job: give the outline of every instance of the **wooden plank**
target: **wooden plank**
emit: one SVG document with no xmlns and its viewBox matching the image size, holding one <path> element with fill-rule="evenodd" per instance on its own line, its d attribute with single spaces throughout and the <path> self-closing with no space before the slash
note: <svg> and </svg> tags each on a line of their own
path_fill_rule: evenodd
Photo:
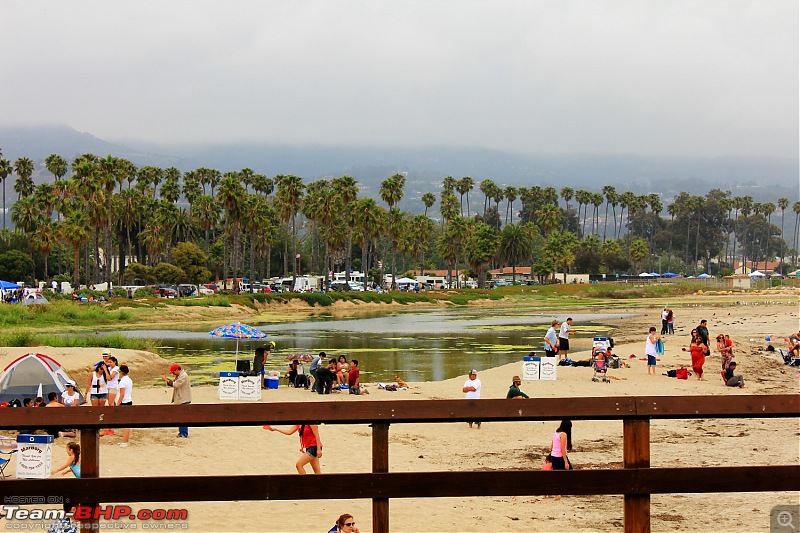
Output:
<svg viewBox="0 0 800 533">
<path fill-rule="evenodd" d="M 374 423 L 372 426 L 372 472 L 376 474 L 389 473 L 389 424 L 385 423 Z M 374 533 L 389 533 L 389 497 L 381 497 L 372 499 L 372 513 L 373 529 Z"/>
<path fill-rule="evenodd" d="M 792 417 L 800 416 L 800 395 L 793 394 L 783 395 L 750 395 L 744 396 L 734 395 L 726 396 L 723 402 L 718 396 L 658 396 L 636 397 L 637 414 L 659 419 L 688 418 L 759 418 Z"/>
<path fill-rule="evenodd" d="M 768 466 L 593 470 L 577 470 L 569 472 L 519 471 L 410 472 L 377 474 L 361 473 L 322 474 L 318 483 L 309 484 L 305 477 L 293 475 L 121 478 L 23 480 L 7 479 L 0 484 L 5 494 L 21 497 L 37 497 L 58 494 L 80 502 L 90 501 L 102 495 L 103 503 L 264 500 L 355 499 L 553 495 L 562 494 L 567 495 L 676 493 L 800 491 L 800 465 Z M 337 487 L 334 496 L 330 487 Z"/>
<path fill-rule="evenodd" d="M 636 419 L 623 419 L 623 467 L 627 469 L 648 469 L 650 465 L 650 420 Z M 635 492 L 625 493 L 624 498 L 624 533 L 650 533 L 650 494 L 642 494 L 639 487 Z"/>
<path fill-rule="evenodd" d="M 81 478 L 92 479 L 100 477 L 100 443 L 99 430 L 96 428 L 81 430 L 80 435 L 81 457 L 80 456 L 81 470 Z M 99 519 L 89 519 L 81 522 L 81 533 L 91 533 L 98 530 L 99 526 Z M 96 505 L 97 494 L 90 499 L 72 500 L 85 505 Z"/>
<path fill-rule="evenodd" d="M 465 422 L 470 420 L 501 421 L 558 420 L 567 417 L 576 420 L 612 420 L 633 416 L 650 418 L 775 417 L 800 417 L 800 395 L 764 395 L 736 396 L 727 397 L 725 403 L 713 396 L 668 397 L 538 398 L 530 401 L 512 402 L 502 399 L 472 400 L 382 400 L 361 402 L 358 409 L 342 409 L 339 402 L 293 402 L 271 403 L 266 411 L 263 403 L 193 404 L 177 408 L 171 405 L 133 406 L 122 409 L 111 407 L 84 407 L 79 409 L 61 410 L 6 409 L 0 422 L 0 430 L 24 427 L 74 427 L 79 429 L 97 426 L 118 428 L 173 427 L 184 424 L 192 426 L 233 426 L 294 423 L 323 421 L 327 424 L 369 424 L 375 422 L 400 423 Z"/>
</svg>

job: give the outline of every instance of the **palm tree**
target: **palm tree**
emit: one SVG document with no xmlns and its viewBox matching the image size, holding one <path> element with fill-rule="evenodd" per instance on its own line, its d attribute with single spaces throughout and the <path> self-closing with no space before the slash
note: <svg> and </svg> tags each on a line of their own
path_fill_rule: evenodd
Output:
<svg viewBox="0 0 800 533">
<path fill-rule="evenodd" d="M 400 211 L 394 208 L 402 199 L 404 192 L 405 180 L 405 176 L 398 173 L 385 180 L 381 183 L 380 192 L 381 199 L 389 205 L 389 218 L 388 227 L 392 243 L 392 277 L 391 288 L 393 291 L 396 287 L 395 279 L 396 273 L 395 267 L 397 242 L 399 236 L 399 224 L 397 220 Z"/>
<path fill-rule="evenodd" d="M 18 200 L 23 196 L 28 196 L 33 193 L 34 185 L 31 177 L 34 171 L 34 164 L 28 157 L 19 157 L 14 164 L 14 170 L 18 177 L 17 181 L 15 182 L 14 189 L 18 194 Z"/>
<path fill-rule="evenodd" d="M 8 176 L 12 173 L 12 166 L 9 160 L 4 158 L 0 157 L 0 179 L 2 180 L 3 188 L 3 230 L 6 231 L 6 220 L 7 216 L 6 203 L 6 180 Z"/>
<path fill-rule="evenodd" d="M 485 219 L 487 208 L 488 208 L 489 198 L 492 197 L 492 194 L 496 186 L 492 180 L 488 179 L 485 179 L 480 182 L 479 189 L 484 195 L 484 201 L 483 218 Z"/>
<path fill-rule="evenodd" d="M 622 222 L 625 209 L 630 207 L 636 200 L 636 195 L 629 191 L 625 191 L 620 195 L 619 200 L 621 208 L 619 225 L 616 239 L 619 240 L 620 238 L 623 225 Z"/>
<path fill-rule="evenodd" d="M 56 226 L 51 220 L 47 220 L 39 224 L 32 234 L 32 242 L 35 247 L 43 257 L 44 261 L 44 279 L 49 281 L 48 262 L 48 256 L 58 243 L 58 234 Z"/>
<path fill-rule="evenodd" d="M 588 210 L 588 205 L 591 201 L 591 193 L 585 190 L 578 190 L 575 194 L 575 198 L 579 205 L 578 211 L 579 223 L 581 216 L 581 209 L 585 204 Z M 581 226 L 581 233 L 585 235 L 585 231 L 586 213 L 583 217 L 583 222 Z"/>
<path fill-rule="evenodd" d="M 789 200 L 784 197 L 779 198 L 777 203 L 781 211 L 781 241 L 782 239 L 781 248 L 780 262 L 783 265 L 784 260 L 785 247 L 784 224 L 784 217 L 785 211 L 789 205 Z"/>
<path fill-rule="evenodd" d="M 89 223 L 89 218 L 85 210 L 80 207 L 76 207 L 69 210 L 65 215 L 65 219 L 60 223 L 59 228 L 61 237 L 69 243 L 73 250 L 74 267 L 73 280 L 73 286 L 79 287 L 80 283 L 80 253 L 81 249 L 90 238 Z"/>
<path fill-rule="evenodd" d="M 241 223 L 243 212 L 243 204 L 246 195 L 245 188 L 243 187 L 237 172 L 226 172 L 219 185 L 219 190 L 218 194 L 219 200 L 225 211 L 225 225 L 227 230 L 231 232 L 232 238 L 232 242 L 230 255 L 231 259 L 230 263 L 233 276 L 233 284 L 232 289 L 236 292 L 239 286 L 238 279 L 238 265 L 239 241 L 241 230 Z M 227 269 L 224 274 L 224 278 L 227 282 Z"/>
<path fill-rule="evenodd" d="M 204 230 L 205 238 L 205 251 L 208 255 L 210 245 L 209 240 L 209 233 L 211 228 L 215 227 L 219 220 L 220 212 L 221 207 L 213 196 L 204 194 L 199 196 L 196 202 L 194 216 L 199 222 L 200 227 Z"/>
<path fill-rule="evenodd" d="M 428 209 L 434 205 L 436 201 L 436 196 L 431 192 L 427 192 L 422 195 L 421 199 L 425 207 L 424 215 L 427 216 Z"/>
<path fill-rule="evenodd" d="M 385 210 L 377 204 L 373 198 L 363 198 L 356 201 L 352 211 L 350 223 L 354 226 L 355 233 L 359 237 L 361 242 L 362 260 L 363 269 L 365 273 L 369 272 L 370 245 L 383 233 L 386 225 L 388 216 Z"/>
<path fill-rule="evenodd" d="M 341 176 L 343 177 L 333 179 L 332 183 L 341 201 L 341 205 L 343 212 L 339 214 L 346 220 L 350 219 L 350 212 L 354 203 L 357 198 L 358 190 L 357 181 L 352 177 L 348 175 Z M 348 223 L 347 228 L 346 244 L 345 245 L 346 253 L 345 274 L 347 283 L 350 281 L 350 277 L 352 254 L 352 248 L 353 230 L 352 225 Z"/>
<path fill-rule="evenodd" d="M 202 193 L 202 189 L 197 172 L 198 171 L 189 171 L 184 174 L 184 177 L 182 191 L 184 197 L 189 205 L 189 214 L 193 217 L 192 209 L 194 204 Z"/>
<path fill-rule="evenodd" d="M 552 204 L 546 204 L 536 213 L 536 218 L 537 224 L 547 238 L 560 226 L 561 218 L 561 213 L 560 209 Z"/>
<path fill-rule="evenodd" d="M 67 172 L 68 168 L 66 160 L 58 154 L 50 154 L 45 159 L 45 166 L 49 172 L 51 172 L 54 176 L 56 181 L 59 181 Z"/>
<path fill-rule="evenodd" d="M 593 212 L 593 234 L 598 235 L 599 233 L 599 208 L 602 204 L 604 200 L 603 194 L 598 193 L 592 193 L 590 198 L 591 202 L 594 207 Z"/>
<path fill-rule="evenodd" d="M 520 224 L 514 224 L 513 222 L 504 226 L 501 236 L 500 253 L 507 262 L 511 263 L 512 269 L 512 283 L 516 283 L 516 266 L 519 262 L 524 260 L 530 251 L 532 242 L 530 233 Z"/>
<path fill-rule="evenodd" d="M 296 215 L 301 205 L 304 195 L 305 187 L 301 178 L 293 175 L 280 175 L 275 178 L 277 185 L 277 198 L 281 220 L 288 226 L 291 221 L 291 237 L 293 248 L 292 258 L 296 257 L 297 246 L 296 231 Z M 287 243 L 284 255 L 284 276 L 288 275 L 288 241 Z M 293 267 L 294 277 L 296 280 L 296 269 Z"/>
<path fill-rule="evenodd" d="M 470 217 L 469 197 L 469 193 L 474 187 L 474 180 L 468 176 L 464 176 L 457 182 L 456 189 L 461 195 L 461 213 L 463 217 L 463 200 L 465 194 L 467 198 L 467 217 Z"/>
<path fill-rule="evenodd" d="M 560 192 L 561 197 L 565 200 L 566 209 L 569 210 L 570 208 L 570 202 L 573 198 L 575 194 L 575 190 L 568 186 L 562 188 Z"/>
<path fill-rule="evenodd" d="M 644 261 L 649 255 L 649 246 L 642 238 L 634 240 L 631 244 L 629 253 L 637 272 L 641 272 L 642 266 Z"/>
<path fill-rule="evenodd" d="M 505 224 L 509 224 L 509 212 L 511 215 L 511 221 L 513 224 L 513 203 L 518 197 L 518 188 L 511 186 L 507 186 L 504 190 L 504 195 L 508 201 L 507 205 L 506 214 Z"/>
<path fill-rule="evenodd" d="M 616 206 L 616 202 L 618 201 L 618 195 L 614 186 L 607 185 L 602 188 L 602 193 L 605 197 L 606 201 L 606 208 L 604 220 L 604 228 L 603 237 L 602 241 L 605 242 L 606 238 L 607 225 L 608 215 L 608 209 L 610 205 Z M 612 215 L 614 219 L 615 228 L 616 230 L 616 221 L 615 210 Z"/>
<path fill-rule="evenodd" d="M 766 272 L 767 268 L 767 262 L 769 259 L 769 242 L 771 234 L 771 214 L 775 211 L 776 207 L 772 202 L 767 202 L 762 205 L 762 211 L 765 216 L 767 222 L 765 230 L 764 251 L 765 256 L 764 269 Z"/>
</svg>

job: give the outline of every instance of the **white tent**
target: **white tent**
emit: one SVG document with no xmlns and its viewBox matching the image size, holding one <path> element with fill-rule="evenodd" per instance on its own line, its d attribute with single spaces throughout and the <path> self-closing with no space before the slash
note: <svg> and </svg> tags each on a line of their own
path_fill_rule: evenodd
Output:
<svg viewBox="0 0 800 533">
<path fill-rule="evenodd" d="M 765 277 L 765 274 L 757 270 L 754 271 L 749 274 L 749 275 L 751 278 L 756 277 L 762 278 L 760 277 Z"/>
<path fill-rule="evenodd" d="M 403 277 L 396 280 L 396 284 L 399 285 L 403 285 L 414 284 L 418 283 L 418 281 L 407 277 Z"/>
<path fill-rule="evenodd" d="M 654 277 L 653 274 L 645 272 L 639 274 L 639 277 Z"/>
<path fill-rule="evenodd" d="M 59 363 L 47 355 L 36 353 L 29 353 L 18 358 L 11 362 L 0 375 L 0 402 L 7 402 L 13 399 L 33 398 L 37 396 L 46 397 L 48 393 L 55 392 L 60 396 L 65 389 L 65 384 L 70 379 Z M 81 404 L 84 400 L 82 394 Z M 80 395 L 80 390 L 76 389 Z"/>
</svg>

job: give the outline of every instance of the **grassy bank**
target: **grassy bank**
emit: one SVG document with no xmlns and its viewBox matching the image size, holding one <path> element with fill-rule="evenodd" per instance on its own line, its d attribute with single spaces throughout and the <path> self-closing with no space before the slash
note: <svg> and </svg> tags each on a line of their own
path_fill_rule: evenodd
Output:
<svg viewBox="0 0 800 533">
<path fill-rule="evenodd" d="M 63 335 L 44 333 L 37 333 L 29 329 L 0 332 L 0 346 L 17 347 L 33 347 L 40 346 L 63 347 L 99 347 L 115 349 L 130 349 L 146 351 L 155 351 L 159 346 L 158 340 L 150 339 L 132 338 L 119 334 L 113 334 L 100 336 L 96 335 Z"/>
</svg>

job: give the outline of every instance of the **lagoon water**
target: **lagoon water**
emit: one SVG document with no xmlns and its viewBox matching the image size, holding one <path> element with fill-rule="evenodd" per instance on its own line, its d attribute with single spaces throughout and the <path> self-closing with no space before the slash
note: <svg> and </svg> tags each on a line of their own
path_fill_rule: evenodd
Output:
<svg viewBox="0 0 800 533">
<path fill-rule="evenodd" d="M 324 350 L 329 356 L 345 355 L 348 360 L 358 358 L 364 382 L 393 381 L 396 374 L 408 381 L 437 381 L 465 374 L 471 367 L 480 370 L 517 361 L 532 351 L 541 353 L 544 334 L 553 318 L 566 319 L 566 314 L 543 311 L 495 309 L 455 309 L 423 311 L 383 311 L 346 319 L 322 316 L 298 322 L 275 325 L 250 323 L 268 334 L 277 346 L 267 365 L 274 369 L 285 369 L 287 358 L 296 353 L 317 353 Z M 158 352 L 164 358 L 188 365 L 194 378 L 212 383 L 220 370 L 234 370 L 236 340 L 214 338 L 204 331 L 155 330 L 134 330 L 121 333 L 134 337 L 156 338 L 162 345 Z M 590 349 L 593 335 L 605 336 L 612 329 L 602 321 L 633 315 L 614 313 L 573 314 L 573 328 L 577 334 L 572 342 L 573 351 Z M 239 359 L 252 359 L 254 349 L 265 341 L 239 341 Z"/>
</svg>

